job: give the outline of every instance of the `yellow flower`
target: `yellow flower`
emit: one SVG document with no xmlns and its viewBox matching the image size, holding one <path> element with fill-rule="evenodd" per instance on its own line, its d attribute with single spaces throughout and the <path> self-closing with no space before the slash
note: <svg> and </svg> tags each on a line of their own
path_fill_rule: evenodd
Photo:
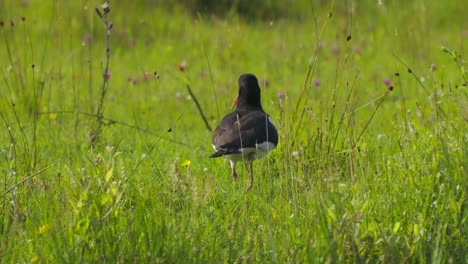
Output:
<svg viewBox="0 0 468 264">
<path fill-rule="evenodd" d="M 50 113 L 49 116 L 50 121 L 51 120 L 55 120 L 57 117 L 57 113 Z"/>
<path fill-rule="evenodd" d="M 49 226 L 46 224 L 45 224 L 39 227 L 39 234 L 43 234 L 49 230 Z"/>
<path fill-rule="evenodd" d="M 184 163 L 183 161 L 181 165 L 184 166 L 190 166 L 191 162 L 190 160 L 185 160 Z"/>
</svg>

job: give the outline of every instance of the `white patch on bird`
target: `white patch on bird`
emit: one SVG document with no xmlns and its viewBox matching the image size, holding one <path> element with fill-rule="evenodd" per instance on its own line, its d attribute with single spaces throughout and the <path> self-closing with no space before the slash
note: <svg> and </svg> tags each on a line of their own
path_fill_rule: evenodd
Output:
<svg viewBox="0 0 468 264">
<path fill-rule="evenodd" d="M 258 145 L 257 143 L 255 148 L 241 148 L 238 150 L 242 153 L 231 154 L 227 155 L 224 155 L 225 159 L 226 159 L 230 161 L 232 166 L 232 162 L 247 161 L 251 159 L 253 160 L 261 158 L 265 156 L 271 151 L 276 148 L 276 145 L 270 142 L 267 141 L 259 144 Z"/>
<path fill-rule="evenodd" d="M 274 126 L 275 126 L 273 121 L 268 115 L 268 121 Z"/>
<path fill-rule="evenodd" d="M 236 162 L 238 161 L 230 160 L 229 159 L 230 163 L 231 169 L 234 169 L 236 165 Z"/>
<path fill-rule="evenodd" d="M 276 145 L 271 142 L 267 141 L 264 142 L 260 144 L 256 144 L 256 148 L 257 154 L 256 153 L 257 158 L 260 158 L 264 156 L 269 152 L 276 148 Z"/>
</svg>

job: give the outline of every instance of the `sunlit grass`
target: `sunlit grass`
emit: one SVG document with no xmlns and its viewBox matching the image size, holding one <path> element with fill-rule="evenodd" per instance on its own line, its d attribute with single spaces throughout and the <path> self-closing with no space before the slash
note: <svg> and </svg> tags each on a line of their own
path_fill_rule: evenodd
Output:
<svg viewBox="0 0 468 264">
<path fill-rule="evenodd" d="M 91 147 L 89 135 L 98 105 L 105 61 L 105 30 L 94 9 L 100 2 L 72 1 L 68 2 L 9 1 L 0 4 L 0 124 L 0 169 L 2 176 L 0 191 L 0 259 L 5 262 L 308 262 L 407 262 L 462 263 L 467 261 L 468 113 L 466 62 L 468 51 L 462 1 L 427 3 L 421 0 L 407 3 L 379 1 L 335 3 L 335 7 L 305 4 L 301 16 L 268 20 L 247 20 L 230 13 L 221 19 L 206 14 L 190 15 L 181 7 L 171 7 L 171 12 L 160 6 L 111 2 L 110 18 L 114 25 L 110 41 L 110 69 L 109 88 L 104 101 L 102 134 L 97 145 Z M 261 82 L 263 107 L 272 116 L 280 135 L 280 144 L 269 156 L 255 163 L 256 179 L 252 192 L 245 192 L 248 183 L 247 170 L 239 167 L 239 179 L 233 183 L 227 163 L 207 158 L 211 153 L 211 136 L 186 88 L 189 84 L 213 128 L 228 111 L 237 91 L 237 78 L 246 71 L 256 74 Z"/>
</svg>

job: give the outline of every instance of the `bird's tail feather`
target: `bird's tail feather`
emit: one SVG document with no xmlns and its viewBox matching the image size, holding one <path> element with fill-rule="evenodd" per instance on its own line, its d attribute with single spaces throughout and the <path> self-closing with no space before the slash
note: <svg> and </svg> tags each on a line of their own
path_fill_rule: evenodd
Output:
<svg viewBox="0 0 468 264">
<path fill-rule="evenodd" d="M 224 155 L 234 154 L 238 154 L 241 153 L 240 149 L 236 148 L 233 148 L 229 149 L 220 149 L 216 150 L 216 152 L 212 154 L 209 158 L 215 158 L 220 157 Z"/>
</svg>

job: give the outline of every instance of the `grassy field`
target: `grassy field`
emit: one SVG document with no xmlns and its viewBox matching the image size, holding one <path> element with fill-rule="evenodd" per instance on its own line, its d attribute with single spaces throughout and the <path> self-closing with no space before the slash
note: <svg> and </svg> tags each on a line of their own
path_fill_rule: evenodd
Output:
<svg viewBox="0 0 468 264">
<path fill-rule="evenodd" d="M 230 11 L 217 15 L 189 10 L 183 5 L 145 1 L 112 1 L 107 19 L 114 24 L 109 39 L 109 56 L 106 60 L 106 28 L 95 11 L 103 3 L 96 1 L 8 1 L 0 1 L 0 260 L 5 263 L 52 262 L 156 263 L 219 262 L 334 263 L 374 262 L 395 263 L 468 263 L 468 95 L 466 65 L 468 42 L 467 2 L 463 0 L 445 1 L 300 1 L 290 4 L 273 1 L 276 17 L 245 15 Z M 269 156 L 254 163 L 255 183 L 253 190 L 247 193 L 247 169 L 239 167 L 239 179 L 233 183 L 228 163 L 221 159 L 207 159 L 211 152 L 211 133 L 193 101 L 197 98 L 212 131 L 223 115 L 231 111 L 230 105 L 237 94 L 237 78 L 246 71 L 255 74 L 261 81 L 263 106 L 275 122 L 279 131 L 280 144 Z M 188 86 L 196 97 L 189 96 Z"/>
</svg>

